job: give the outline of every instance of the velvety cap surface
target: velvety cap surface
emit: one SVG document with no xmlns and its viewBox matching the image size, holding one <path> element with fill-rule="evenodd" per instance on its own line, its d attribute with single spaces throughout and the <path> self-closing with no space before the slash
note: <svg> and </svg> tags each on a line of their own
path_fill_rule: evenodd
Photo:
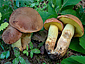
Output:
<svg viewBox="0 0 85 64">
<path fill-rule="evenodd" d="M 30 33 L 35 32 L 41 30 L 43 26 L 43 22 L 41 17 L 37 11 L 32 8 L 28 7 L 22 7 L 17 9 L 11 14 L 11 15 L 9 19 L 9 21 L 10 25 L 22 32 L 26 33 Z"/>
<path fill-rule="evenodd" d="M 16 29 L 10 26 L 8 26 L 6 30 L 3 32 L 2 37 L 3 41 L 7 44 L 11 44 L 14 43 L 19 40 L 19 39 L 22 35 L 23 34 Z"/>
</svg>

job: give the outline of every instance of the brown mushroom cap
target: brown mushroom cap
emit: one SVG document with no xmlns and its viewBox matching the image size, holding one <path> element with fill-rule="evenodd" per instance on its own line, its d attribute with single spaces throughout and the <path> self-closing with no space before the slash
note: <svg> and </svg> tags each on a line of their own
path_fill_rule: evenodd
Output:
<svg viewBox="0 0 85 64">
<path fill-rule="evenodd" d="M 58 27 L 59 31 L 62 31 L 64 27 L 62 22 L 61 22 L 55 18 L 50 18 L 52 19 L 47 19 L 44 23 L 44 27 L 47 31 L 48 30 L 50 25 L 56 25 Z"/>
<path fill-rule="evenodd" d="M 81 37 L 84 33 L 84 29 L 82 24 L 80 20 L 75 16 L 68 14 L 67 15 L 63 15 L 56 17 L 60 20 L 65 24 L 69 24 L 68 23 L 74 26 L 75 28 L 75 32 L 74 37 Z"/>
<path fill-rule="evenodd" d="M 23 34 L 14 28 L 10 26 L 9 25 L 3 33 L 2 36 L 3 41 L 8 44 L 10 44 L 14 43 L 19 40 L 19 39 L 21 36 Z"/>
<path fill-rule="evenodd" d="M 37 11 L 29 7 L 22 7 L 17 9 L 11 14 L 11 15 L 9 19 L 9 21 L 10 25 L 22 32 L 26 33 L 30 33 L 38 31 L 41 29 L 42 29 L 43 25 L 43 22 L 41 17 Z"/>
</svg>

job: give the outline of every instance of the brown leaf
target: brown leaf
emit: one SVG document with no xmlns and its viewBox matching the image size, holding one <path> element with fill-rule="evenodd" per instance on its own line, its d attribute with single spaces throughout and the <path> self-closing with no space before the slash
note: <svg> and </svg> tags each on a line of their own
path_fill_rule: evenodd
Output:
<svg viewBox="0 0 85 64">
<path fill-rule="evenodd" d="M 45 29 L 44 31 L 40 31 L 33 34 L 32 39 L 40 42 L 40 41 L 43 42 L 44 42 L 47 36 L 47 31 Z"/>
</svg>

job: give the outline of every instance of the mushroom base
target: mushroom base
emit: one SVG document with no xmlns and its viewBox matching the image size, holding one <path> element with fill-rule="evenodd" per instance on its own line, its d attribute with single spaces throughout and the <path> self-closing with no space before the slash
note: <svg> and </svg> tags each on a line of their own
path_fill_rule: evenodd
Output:
<svg viewBox="0 0 85 64">
<path fill-rule="evenodd" d="M 20 39 L 16 42 L 12 44 L 12 48 L 16 47 L 19 48 L 20 51 L 22 51 L 27 48 L 25 47 L 28 46 L 31 40 L 31 33 L 23 33 Z"/>
<path fill-rule="evenodd" d="M 22 48 L 21 41 L 21 37 L 18 41 L 12 44 L 12 48 L 16 47 L 19 48 L 20 51 L 24 50 Z"/>
</svg>

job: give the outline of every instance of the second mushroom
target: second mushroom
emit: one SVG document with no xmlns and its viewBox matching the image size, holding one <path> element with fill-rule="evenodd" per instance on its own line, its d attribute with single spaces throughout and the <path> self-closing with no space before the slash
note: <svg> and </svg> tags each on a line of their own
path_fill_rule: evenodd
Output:
<svg viewBox="0 0 85 64">
<path fill-rule="evenodd" d="M 48 35 L 47 39 L 45 43 L 45 47 L 47 51 L 47 52 L 51 52 L 47 54 L 49 54 L 49 55 L 51 59 L 58 59 L 64 56 L 70 44 L 70 42 L 73 36 L 76 37 L 81 37 L 84 33 L 84 29 L 82 24 L 80 20 L 76 17 L 72 15 L 69 14 L 65 15 L 58 16 L 56 20 L 57 20 L 58 22 L 60 20 L 62 23 L 61 23 L 63 27 L 63 23 L 65 25 L 65 28 L 64 28 L 60 37 L 57 42 L 57 46 L 55 47 L 55 41 L 56 43 L 57 37 L 59 35 L 55 34 L 58 33 L 58 29 L 53 28 L 55 27 L 51 28 L 51 25 L 55 26 L 54 22 L 55 23 L 54 21 L 56 21 L 53 19 L 50 20 L 48 19 L 45 21 L 44 26 L 46 29 L 49 28 Z M 53 20 L 54 23 L 52 23 Z M 51 22 L 50 24 L 48 23 Z M 55 48 L 54 50 L 54 46 Z M 54 32 L 55 31 L 57 32 Z"/>
</svg>

